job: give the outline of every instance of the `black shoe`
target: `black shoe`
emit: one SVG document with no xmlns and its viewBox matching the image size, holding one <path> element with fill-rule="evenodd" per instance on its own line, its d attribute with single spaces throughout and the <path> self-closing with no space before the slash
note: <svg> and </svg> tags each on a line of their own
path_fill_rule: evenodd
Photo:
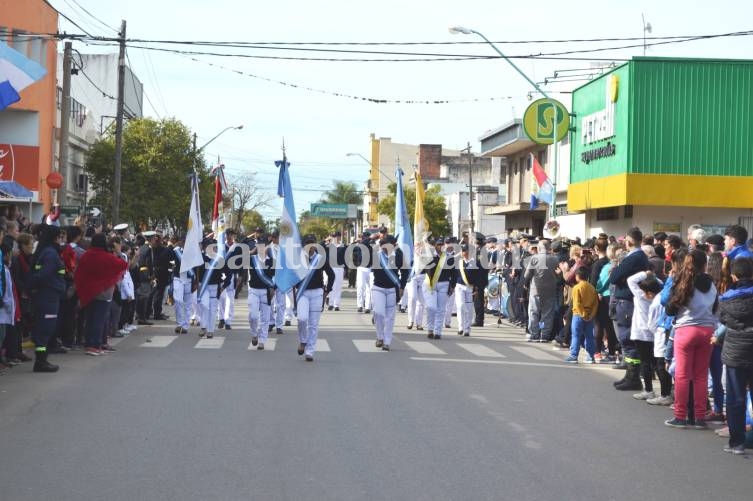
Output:
<svg viewBox="0 0 753 501">
<path fill-rule="evenodd" d="M 227 330 L 232 330 L 231 324 L 227 324 L 227 322 L 224 327 L 226 331 Z"/>
<path fill-rule="evenodd" d="M 328 305 L 327 311 L 331 311 L 335 308 L 334 307 L 330 305 L 329 307 Z"/>
<path fill-rule="evenodd" d="M 47 352 L 36 352 L 35 357 L 35 361 L 33 369 L 33 372 L 50 373 L 57 372 L 60 368 L 56 365 L 52 364 L 47 361 Z"/>
<path fill-rule="evenodd" d="M 340 311 L 340 308 L 339 307 L 335 307 L 334 310 L 335 311 Z"/>
<path fill-rule="evenodd" d="M 154 318 L 157 320 L 168 320 L 169 318 L 169 316 L 167 315 L 161 314 L 157 316 Z"/>
<path fill-rule="evenodd" d="M 305 343 L 299 343 L 299 346 L 297 350 L 298 355 L 303 355 L 305 351 Z"/>
<path fill-rule="evenodd" d="M 365 309 L 364 312 L 366 314 L 370 314 L 371 312 L 371 310 L 369 309 Z"/>
<path fill-rule="evenodd" d="M 207 333 L 206 336 L 207 339 L 212 339 L 214 336 L 214 334 L 212 333 Z"/>
<path fill-rule="evenodd" d="M 174 330 L 174 333 L 178 334 L 179 332 L 180 334 L 181 328 L 180 326 L 176 326 Z"/>
<path fill-rule="evenodd" d="M 384 351 L 390 351 L 390 346 L 388 345 L 384 345 L 380 348 Z"/>
<path fill-rule="evenodd" d="M 309 362 L 313 362 L 314 359 L 312 355 L 306 355 L 305 358 L 306 361 Z"/>
<path fill-rule="evenodd" d="M 441 339 L 441 335 L 436 335 L 435 333 L 434 338 L 435 340 L 439 340 Z"/>
<path fill-rule="evenodd" d="M 269 325 L 268 328 L 268 333 L 271 333 L 274 328 L 274 325 Z"/>
<path fill-rule="evenodd" d="M 470 335 L 470 333 L 464 333 L 463 336 L 465 337 L 469 337 Z"/>
<path fill-rule="evenodd" d="M 219 329 L 223 329 L 225 326 L 225 322 L 224 320 L 220 320 L 218 326 Z"/>
<path fill-rule="evenodd" d="M 412 323 L 408 325 L 407 328 L 409 330 L 411 330 L 413 328 L 413 324 Z"/>
<path fill-rule="evenodd" d="M 139 319 L 137 322 L 138 325 L 153 325 L 153 322 L 147 321 L 149 320 Z"/>
<path fill-rule="evenodd" d="M 281 328 L 277 328 L 276 330 L 276 334 L 280 335 L 283 334 L 283 329 Z"/>
<path fill-rule="evenodd" d="M 259 344 L 258 341 L 258 337 L 254 336 L 251 341 L 252 346 L 257 346 Z"/>
<path fill-rule="evenodd" d="M 284 323 L 285 326 L 291 326 L 291 321 L 287 320 Z"/>
<path fill-rule="evenodd" d="M 463 334 L 463 331 L 462 330 L 458 330 L 457 334 L 460 336 L 464 335 Z"/>
<path fill-rule="evenodd" d="M 380 348 L 383 346 L 383 340 L 376 340 L 375 345 L 375 347 Z"/>
<path fill-rule="evenodd" d="M 361 307 L 360 306 L 357 310 L 358 313 L 363 313 L 363 308 Z"/>
<path fill-rule="evenodd" d="M 182 328 L 179 333 L 180 334 L 188 334 L 188 330 L 184 328 Z"/>
<path fill-rule="evenodd" d="M 259 343 L 258 347 L 257 345 L 257 350 L 262 351 L 260 350 L 264 350 L 264 345 L 263 343 Z"/>
</svg>

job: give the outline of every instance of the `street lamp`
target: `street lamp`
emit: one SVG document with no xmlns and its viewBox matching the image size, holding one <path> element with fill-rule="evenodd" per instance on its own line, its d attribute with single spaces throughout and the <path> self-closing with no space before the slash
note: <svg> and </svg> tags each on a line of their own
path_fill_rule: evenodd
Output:
<svg viewBox="0 0 753 501">
<path fill-rule="evenodd" d="M 199 148 L 196 148 L 196 134 L 195 132 L 193 138 L 194 152 L 197 153 L 202 150 L 211 143 L 218 138 L 223 134 L 229 130 L 233 129 L 240 130 L 244 128 L 243 124 L 238 126 L 228 126 Z"/>
<path fill-rule="evenodd" d="M 449 27 L 450 34 L 463 34 L 468 35 L 473 34 L 477 35 L 481 38 L 522 76 L 545 98 L 550 99 L 549 95 L 545 92 L 516 65 L 491 42 L 488 38 L 478 31 L 466 27 L 458 26 Z M 556 142 L 557 130 L 557 106 L 552 101 L 553 114 L 552 133 L 554 157 L 553 162 L 553 198 L 551 206 L 551 216 L 553 220 L 556 213 L 557 185 L 558 153 Z"/>
</svg>

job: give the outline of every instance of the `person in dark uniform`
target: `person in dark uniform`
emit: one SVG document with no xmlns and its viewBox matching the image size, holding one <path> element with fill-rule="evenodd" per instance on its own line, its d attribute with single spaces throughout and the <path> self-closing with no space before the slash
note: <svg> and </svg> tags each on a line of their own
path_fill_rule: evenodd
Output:
<svg viewBox="0 0 753 501">
<path fill-rule="evenodd" d="M 486 252 L 484 248 L 484 238 L 482 234 L 476 233 L 476 250 L 474 262 L 474 269 L 472 273 L 473 297 L 474 320 L 472 326 L 475 327 L 484 327 L 484 292 L 488 284 L 488 269 L 484 267 L 481 258 L 481 253 Z"/>
<path fill-rule="evenodd" d="M 402 250 L 397 246 L 395 241 L 388 234 L 379 240 L 379 249 L 371 255 L 370 267 L 373 278 L 373 283 L 371 288 L 374 322 L 376 329 L 376 346 L 384 351 L 389 351 L 393 333 L 397 304 L 404 292 L 410 270 L 404 267 L 404 256 Z"/>
<path fill-rule="evenodd" d="M 148 231 L 141 234 L 144 243 L 141 246 L 138 252 L 139 276 L 137 292 L 137 311 L 138 325 L 152 325 L 149 319 L 152 310 L 151 301 L 153 298 L 153 284 L 155 280 L 155 254 L 154 249 L 157 245 L 156 240 L 156 232 L 152 231 Z"/>
<path fill-rule="evenodd" d="M 276 290 L 274 282 L 274 256 L 272 248 L 268 246 L 265 238 L 260 237 L 256 240 L 256 244 L 250 251 L 251 268 L 248 275 L 248 315 L 252 339 L 252 345 L 257 347 L 257 350 L 264 350 L 269 332 L 268 325 L 275 325 L 270 323 L 271 311 L 275 296 Z"/>
<path fill-rule="evenodd" d="M 201 329 L 198 337 L 206 337 L 211 340 L 216 329 L 219 297 L 223 289 L 228 286 L 230 274 L 224 274 L 225 266 L 211 266 L 212 260 L 207 253 L 207 248 L 211 245 L 216 244 L 216 241 L 212 239 L 205 239 L 202 243 L 204 266 L 196 267 L 198 284 L 202 284 L 204 279 L 205 274 L 209 273 L 210 275 L 206 289 L 198 299 L 200 307 L 200 323 Z"/>
<path fill-rule="evenodd" d="M 155 235 L 155 244 L 152 248 L 153 256 L 152 255 L 155 286 L 152 290 L 150 301 L 154 320 L 167 320 L 169 317 L 163 314 L 163 308 L 165 292 L 171 281 L 171 262 L 174 258 L 173 253 L 165 246 L 161 236 Z"/>
<path fill-rule="evenodd" d="M 325 255 L 317 250 L 315 235 L 307 235 L 302 242 L 303 246 L 311 245 L 308 251 L 309 265 L 310 269 L 302 281 L 297 284 L 294 291 L 297 305 L 297 324 L 299 340 L 298 355 L 305 355 L 305 361 L 312 362 L 318 335 L 319 322 L 325 299 L 325 295 L 330 292 L 334 281 L 334 273 Z M 327 277 L 327 285 L 325 290 L 324 277 L 325 273 Z"/>
<path fill-rule="evenodd" d="M 429 339 L 441 339 L 442 331 L 448 298 L 453 294 L 456 282 L 455 265 L 454 257 L 446 252 L 444 239 L 439 238 L 435 241 L 436 253 L 433 259 L 425 268 L 428 278 L 427 297 L 428 323 L 427 327 Z"/>
</svg>

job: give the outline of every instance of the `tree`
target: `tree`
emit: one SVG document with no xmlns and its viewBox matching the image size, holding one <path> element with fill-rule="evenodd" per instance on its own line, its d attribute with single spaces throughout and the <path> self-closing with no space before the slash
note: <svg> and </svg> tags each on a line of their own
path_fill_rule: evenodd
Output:
<svg viewBox="0 0 753 501">
<path fill-rule="evenodd" d="M 302 236 L 312 234 L 316 236 L 318 241 L 325 239 L 330 234 L 332 227 L 332 220 L 328 218 L 309 217 L 311 218 L 302 218 L 299 223 L 299 231 Z"/>
<path fill-rule="evenodd" d="M 323 193 L 322 198 L 321 197 L 322 202 L 330 204 L 348 204 L 363 205 L 363 195 L 354 182 L 334 181 L 334 188 Z"/>
<path fill-rule="evenodd" d="M 425 191 L 424 206 L 424 213 L 425 217 L 429 223 L 429 230 L 433 236 L 447 235 L 451 229 L 447 219 L 447 210 L 445 201 L 441 194 L 441 190 L 439 186 L 435 185 Z M 396 193 L 397 187 L 396 183 L 391 183 L 388 187 L 390 194 L 381 200 L 378 204 L 377 209 L 380 214 L 388 216 L 393 222 L 395 218 L 395 213 Z M 415 212 L 415 207 L 416 197 L 415 188 L 404 186 L 404 194 L 409 217 L 412 217 Z M 413 220 L 411 219 L 411 228 L 413 225 Z"/>
<path fill-rule="evenodd" d="M 187 223 L 191 196 L 190 177 L 195 167 L 199 176 L 200 196 L 205 215 L 212 208 L 214 186 L 203 160 L 193 149 L 192 138 L 189 129 L 177 119 L 154 120 L 150 119 L 133 119 L 124 126 L 123 135 L 120 221 L 114 223 L 128 222 L 138 228 L 161 226 L 183 232 Z M 95 195 L 91 204 L 101 206 L 107 219 L 111 215 L 115 143 L 114 135 L 110 133 L 95 143 L 88 152 L 86 166 Z"/>
<path fill-rule="evenodd" d="M 233 226 L 238 232 L 242 223 L 246 231 L 250 229 L 245 222 L 247 213 L 256 213 L 261 220 L 261 224 L 249 227 L 252 229 L 258 226 L 264 226 L 264 221 L 257 209 L 270 206 L 270 202 L 277 196 L 275 194 L 264 190 L 259 186 L 252 176 L 234 176 L 227 180 L 232 193 L 233 209 Z"/>
<path fill-rule="evenodd" d="M 266 230 L 266 223 L 264 218 L 262 214 L 255 210 L 249 210 L 244 213 L 242 222 L 241 223 L 245 232 L 249 233 L 258 227 L 265 228 Z"/>
</svg>

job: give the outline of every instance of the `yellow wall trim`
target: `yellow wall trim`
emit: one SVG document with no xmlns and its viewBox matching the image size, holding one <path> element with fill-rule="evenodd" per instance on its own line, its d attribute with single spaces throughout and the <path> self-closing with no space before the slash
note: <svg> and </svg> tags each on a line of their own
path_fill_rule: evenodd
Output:
<svg viewBox="0 0 753 501">
<path fill-rule="evenodd" d="M 618 175 L 570 184 L 568 188 L 568 210 L 575 211 L 626 205 L 675 206 L 736 208 L 753 208 L 753 199 L 750 195 L 753 191 L 753 176 L 709 176 L 638 174 L 620 174 Z"/>
</svg>

